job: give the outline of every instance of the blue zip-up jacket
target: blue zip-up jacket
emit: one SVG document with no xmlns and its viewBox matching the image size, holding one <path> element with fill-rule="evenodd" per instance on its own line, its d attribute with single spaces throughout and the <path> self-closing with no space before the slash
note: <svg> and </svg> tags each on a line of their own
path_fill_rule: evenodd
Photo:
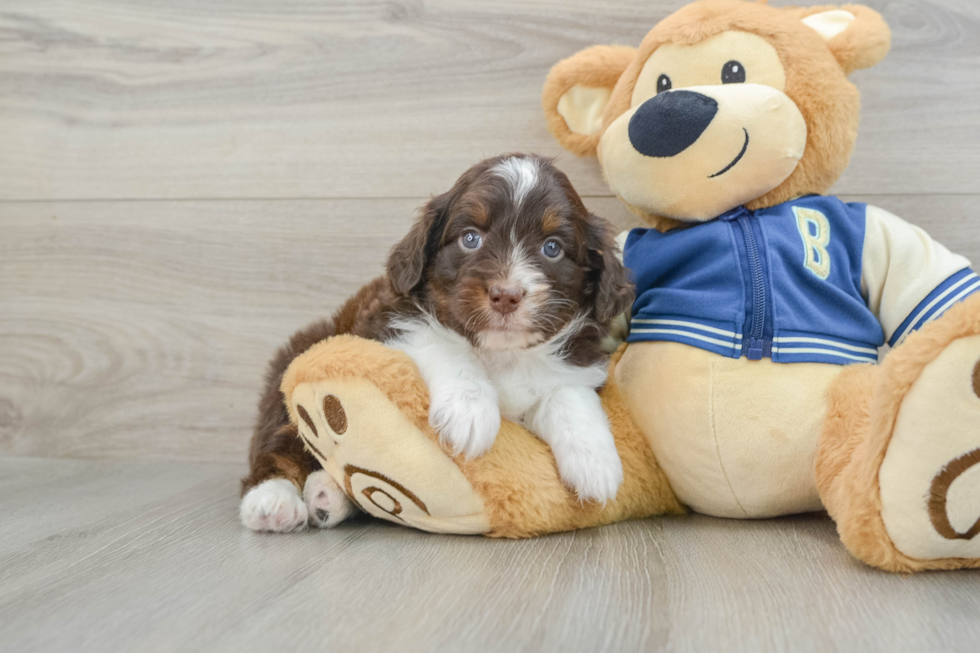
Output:
<svg viewBox="0 0 980 653">
<path fill-rule="evenodd" d="M 839 364 L 876 361 L 887 336 L 893 346 L 911 331 L 938 317 L 952 305 L 980 289 L 980 280 L 963 258 L 949 252 L 918 229 L 883 211 L 861 203 L 845 203 L 835 197 L 809 196 L 757 211 L 737 208 L 712 221 L 663 233 L 650 229 L 635 229 L 628 235 L 623 257 L 638 286 L 628 341 L 676 341 L 734 358 L 770 358 L 776 362 L 817 362 Z"/>
</svg>

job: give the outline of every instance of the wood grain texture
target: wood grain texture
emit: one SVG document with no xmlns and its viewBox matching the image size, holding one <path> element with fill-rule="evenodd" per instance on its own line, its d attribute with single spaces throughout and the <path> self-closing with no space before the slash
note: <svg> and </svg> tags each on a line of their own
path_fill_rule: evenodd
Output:
<svg viewBox="0 0 980 653">
<path fill-rule="evenodd" d="M 593 43 L 637 44 L 650 26 L 680 6 L 684 0 L 317 1 L 311 0 L 89 0 L 1 0 L 0 5 L 0 652 L 63 651 L 563 651 L 975 651 L 980 629 L 979 571 L 899 577 L 870 570 L 848 556 L 827 517 L 809 516 L 754 522 L 691 517 L 645 521 L 519 542 L 428 535 L 379 522 L 351 522 L 333 531 L 269 537 L 247 532 L 237 524 L 237 489 L 265 362 L 291 331 L 325 314 L 379 271 L 388 248 L 404 234 L 415 209 L 482 157 L 516 149 L 556 156 L 592 209 L 625 229 L 639 224 L 609 193 L 594 161 L 564 155 L 546 132 L 538 101 L 544 76 L 553 63 Z M 980 41 L 980 5 L 972 0 L 870 0 L 894 29 L 894 51 L 880 66 L 853 76 L 865 97 L 862 134 L 850 169 L 835 190 L 847 199 L 875 203 L 929 230 L 936 238 L 980 263 L 980 233 L 975 216 L 980 194 Z"/>
<path fill-rule="evenodd" d="M 388 248 L 402 236 L 423 198 L 394 200 L 0 203 L 0 389 L 0 453 L 61 457 L 131 457 L 225 461 L 243 461 L 266 360 L 293 331 L 318 317 L 327 316 L 350 294 L 381 271 Z M 977 197 L 886 196 L 872 201 L 927 228 L 937 239 L 980 262 L 980 231 L 974 226 Z M 590 208 L 623 229 L 640 224 L 615 198 L 587 198 Z"/>
<path fill-rule="evenodd" d="M 599 5 L 588 0 L 472 2 L 462 0 L 326 2 L 299 0 L 179 0 L 163 3 L 146 0 L 96 0 L 80 3 L 4 0 L 0 16 L 0 199 L 418 197 L 448 186 L 462 168 L 488 155 L 517 150 L 562 154 L 545 129 L 539 101 L 543 79 L 552 64 L 595 42 L 637 45 L 651 25 L 683 5 L 680 0 L 619 0 Z M 864 96 L 863 132 L 850 170 L 839 184 L 838 193 L 980 193 L 980 79 L 978 75 L 980 4 L 969 0 L 870 0 L 868 4 L 882 11 L 894 30 L 894 50 L 880 66 L 853 76 Z M 565 155 L 560 159 L 583 194 L 609 195 L 595 162 Z"/>
<path fill-rule="evenodd" d="M 431 535 L 376 521 L 353 521 L 334 530 L 260 536 L 236 523 L 235 479 L 245 470 L 239 465 L 0 459 L 0 651 L 402 651 L 600 652 L 653 651 L 975 651 L 980 631 L 980 572 L 933 573 L 904 578 L 871 570 L 847 556 L 828 518 L 815 515 L 764 521 L 730 521 L 697 516 L 640 521 L 526 541 L 498 541 L 477 537 Z"/>
</svg>

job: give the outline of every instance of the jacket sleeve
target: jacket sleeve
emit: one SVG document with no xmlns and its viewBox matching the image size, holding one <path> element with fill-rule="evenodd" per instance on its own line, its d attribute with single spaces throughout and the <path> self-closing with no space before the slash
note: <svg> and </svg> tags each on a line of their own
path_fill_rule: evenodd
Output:
<svg viewBox="0 0 980 653">
<path fill-rule="evenodd" d="M 933 239 L 923 230 L 906 222 L 885 210 L 868 205 L 866 213 L 865 241 L 863 247 L 861 291 L 869 307 L 881 324 L 888 344 L 894 347 L 909 334 L 942 315 L 948 309 L 971 294 L 980 291 L 980 280 L 967 259 L 951 252 Z"/>
</svg>

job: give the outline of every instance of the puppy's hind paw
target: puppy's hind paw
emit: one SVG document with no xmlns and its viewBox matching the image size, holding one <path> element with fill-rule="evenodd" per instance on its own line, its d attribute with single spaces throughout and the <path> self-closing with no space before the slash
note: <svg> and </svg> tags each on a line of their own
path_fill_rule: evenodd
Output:
<svg viewBox="0 0 980 653">
<path fill-rule="evenodd" d="M 309 513 L 309 520 L 311 524 L 319 528 L 329 528 L 333 527 L 355 514 L 359 509 L 349 500 L 340 487 L 326 471 L 321 470 L 310 474 L 307 478 L 303 493 L 303 497 Z"/>
<path fill-rule="evenodd" d="M 254 531 L 283 532 L 292 532 L 306 529 L 308 517 L 308 510 L 292 482 L 282 478 L 269 479 L 250 489 L 242 499 L 240 506 L 240 518 L 243 525 Z"/>
</svg>

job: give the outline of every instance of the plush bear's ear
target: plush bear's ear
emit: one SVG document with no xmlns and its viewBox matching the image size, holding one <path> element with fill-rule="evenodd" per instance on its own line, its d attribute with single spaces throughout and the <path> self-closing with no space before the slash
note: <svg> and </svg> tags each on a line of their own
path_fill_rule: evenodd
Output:
<svg viewBox="0 0 980 653">
<path fill-rule="evenodd" d="M 564 148 L 581 156 L 591 156 L 595 154 L 602 131 L 602 116 L 616 82 L 635 57 L 637 49 L 623 46 L 592 46 L 556 64 L 549 73 L 542 94 L 542 103 L 549 130 Z"/>
<path fill-rule="evenodd" d="M 798 10 L 803 23 L 821 35 L 832 53 L 847 75 L 856 70 L 870 67 L 880 62 L 889 51 L 891 35 L 889 28 L 880 14 L 872 9 L 859 5 L 844 5 L 839 7 L 830 6 L 809 8 Z"/>
</svg>

